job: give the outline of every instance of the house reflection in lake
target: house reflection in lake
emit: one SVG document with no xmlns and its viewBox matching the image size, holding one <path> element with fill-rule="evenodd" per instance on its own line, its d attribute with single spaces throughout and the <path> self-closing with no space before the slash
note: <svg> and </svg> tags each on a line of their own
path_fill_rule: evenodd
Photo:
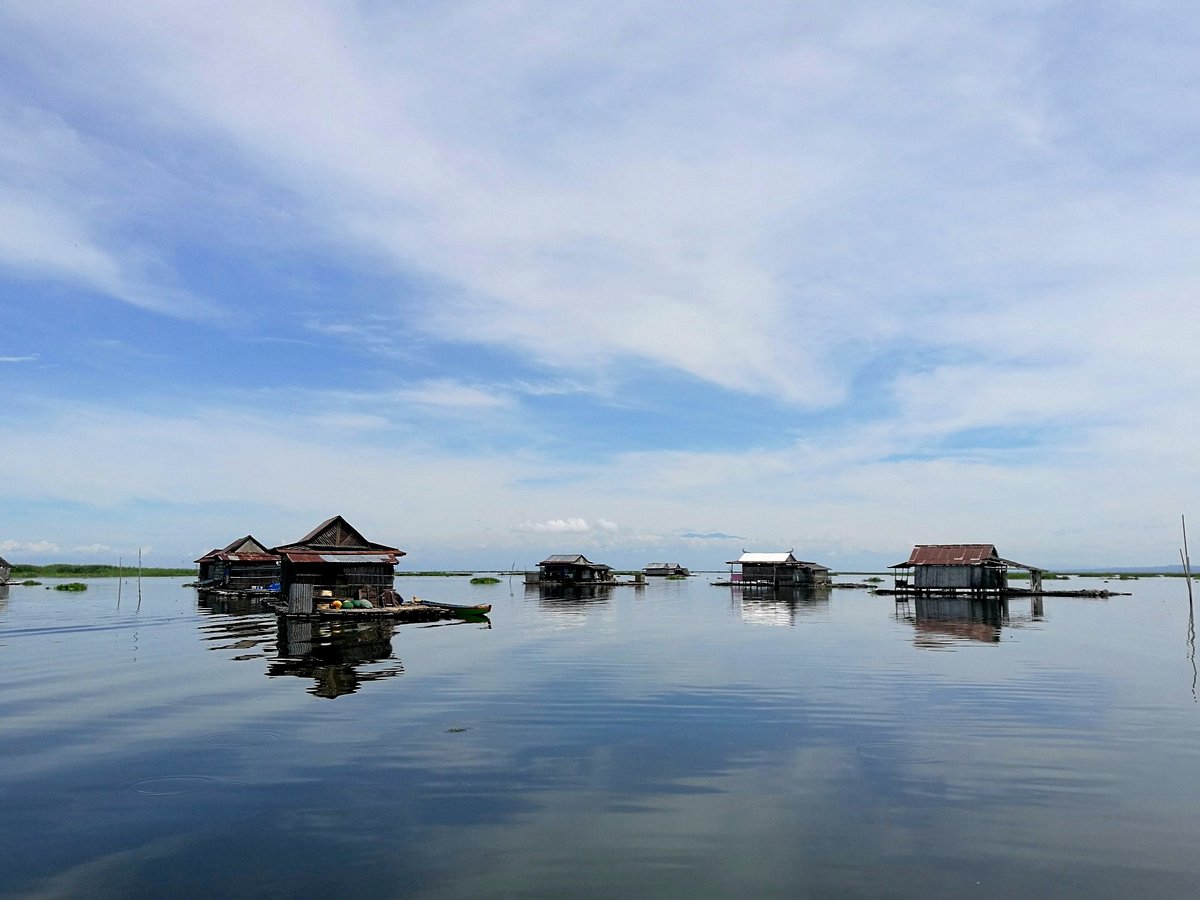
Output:
<svg viewBox="0 0 1200 900">
<path fill-rule="evenodd" d="M 760 625 L 793 626 L 798 618 L 827 613 L 829 606 L 830 590 L 828 585 L 785 587 L 775 588 L 768 586 L 743 585 L 731 588 L 732 603 L 745 623 Z"/>
<path fill-rule="evenodd" d="M 1008 599 L 969 597 L 919 597 L 911 600 L 903 599 L 896 602 L 896 616 L 913 624 L 915 630 L 914 645 L 924 649 L 946 649 L 957 642 L 1000 643 L 1003 629 L 1016 629 L 1044 620 L 1043 599 L 1032 598 L 1029 613 L 1011 612 Z"/>
<path fill-rule="evenodd" d="M 308 692 L 329 699 L 356 692 L 362 683 L 393 677 L 404 673 L 403 665 L 393 657 L 392 637 L 395 625 L 385 621 L 346 624 L 297 621 L 282 618 L 278 619 L 277 657 L 269 666 L 267 675 L 313 678 L 314 684 Z M 384 660 L 390 661 L 385 665 L 368 665 Z"/>
</svg>

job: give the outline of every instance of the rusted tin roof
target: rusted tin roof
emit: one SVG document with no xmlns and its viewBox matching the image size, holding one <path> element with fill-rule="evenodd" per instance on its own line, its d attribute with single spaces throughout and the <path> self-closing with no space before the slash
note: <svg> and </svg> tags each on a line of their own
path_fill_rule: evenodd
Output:
<svg viewBox="0 0 1200 900">
<path fill-rule="evenodd" d="M 896 566 L 937 565 L 982 565 L 985 561 L 999 561 L 995 546 L 990 544 L 949 544 L 945 545 L 915 545 L 908 560 Z"/>
<path fill-rule="evenodd" d="M 281 551 L 281 555 L 291 563 L 310 564 L 330 563 L 337 564 L 395 564 L 397 560 L 397 554 L 362 551 L 351 551 L 319 553 L 304 551 Z"/>
</svg>

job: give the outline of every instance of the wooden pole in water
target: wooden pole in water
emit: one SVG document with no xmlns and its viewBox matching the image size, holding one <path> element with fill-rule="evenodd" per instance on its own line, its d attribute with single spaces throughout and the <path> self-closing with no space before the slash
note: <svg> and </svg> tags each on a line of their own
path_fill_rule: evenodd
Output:
<svg viewBox="0 0 1200 900">
<path fill-rule="evenodd" d="M 1191 602 L 1193 598 L 1192 578 L 1190 568 L 1190 557 L 1187 546 L 1186 525 L 1186 517 L 1181 513 L 1181 520 L 1183 540 L 1183 547 L 1181 551 L 1181 560 L 1183 564 L 1184 573 L 1188 588 L 1189 602 Z"/>
<path fill-rule="evenodd" d="M 142 598 L 142 550 L 139 546 L 138 555 L 138 578 L 137 582 L 138 590 L 138 601 L 137 608 L 140 612 L 140 606 Z"/>
</svg>

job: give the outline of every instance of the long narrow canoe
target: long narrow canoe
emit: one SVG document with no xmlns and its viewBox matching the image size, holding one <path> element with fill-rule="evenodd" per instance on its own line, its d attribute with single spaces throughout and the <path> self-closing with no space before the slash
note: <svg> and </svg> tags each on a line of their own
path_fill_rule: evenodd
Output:
<svg viewBox="0 0 1200 900">
<path fill-rule="evenodd" d="M 415 601 L 425 606 L 441 608 L 446 610 L 452 615 L 459 617 L 476 617 L 488 615 L 492 608 L 491 604 L 482 604 L 465 605 L 440 602 L 422 598 Z"/>
</svg>

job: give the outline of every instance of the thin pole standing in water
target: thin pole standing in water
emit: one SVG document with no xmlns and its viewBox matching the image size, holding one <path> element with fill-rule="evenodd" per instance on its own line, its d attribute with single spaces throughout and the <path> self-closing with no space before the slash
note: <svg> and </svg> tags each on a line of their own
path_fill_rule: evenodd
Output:
<svg viewBox="0 0 1200 900">
<path fill-rule="evenodd" d="M 138 599 L 137 610 L 140 611 L 140 607 L 142 596 L 142 585 L 141 581 L 142 577 L 142 551 L 139 546 L 138 555 L 138 578 L 137 582 L 138 590 Z"/>
<path fill-rule="evenodd" d="M 1181 514 L 1181 520 L 1183 539 L 1183 547 L 1181 551 L 1181 560 L 1183 564 L 1185 578 L 1187 582 L 1189 600 L 1190 604 L 1193 598 L 1192 578 L 1190 568 L 1190 556 L 1188 552 L 1186 530 L 1186 520 L 1185 516 Z"/>
<path fill-rule="evenodd" d="M 121 599 L 121 594 L 123 579 L 123 570 L 122 568 L 123 558 L 119 557 L 118 568 L 118 586 L 117 609 L 119 610 Z"/>
</svg>

